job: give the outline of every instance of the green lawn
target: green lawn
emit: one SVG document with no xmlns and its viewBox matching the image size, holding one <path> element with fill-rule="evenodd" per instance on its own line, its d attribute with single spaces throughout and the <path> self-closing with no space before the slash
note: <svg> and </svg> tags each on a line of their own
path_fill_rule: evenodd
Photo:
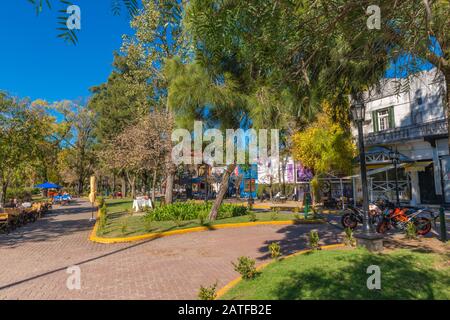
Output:
<svg viewBox="0 0 450 320">
<path fill-rule="evenodd" d="M 110 199 L 106 200 L 108 210 L 106 226 L 101 230 L 97 231 L 99 236 L 110 238 L 117 237 L 128 237 L 151 233 L 161 232 L 202 226 L 199 220 L 193 220 L 183 221 L 178 225 L 172 221 L 154 221 L 149 224 L 145 223 L 143 214 L 131 214 L 132 199 Z M 236 217 L 219 219 L 206 225 L 207 226 L 212 226 L 216 224 L 222 224 L 235 223 L 250 222 L 249 215 Z M 270 212 L 256 212 L 257 221 L 270 221 L 274 220 L 274 213 Z M 290 213 L 279 213 L 276 219 L 278 221 L 282 221 L 295 219 L 296 214 Z"/>
<path fill-rule="evenodd" d="M 448 264 L 449 255 L 431 253 L 402 249 L 380 254 L 372 254 L 362 249 L 346 250 L 320 251 L 296 256 L 270 264 L 253 280 L 243 280 L 221 298 L 242 300 L 251 299 L 286 300 L 309 299 L 450 299 L 450 268 Z M 381 290 L 369 290 L 366 285 L 367 279 L 370 275 L 365 272 L 370 265 L 379 265 L 381 272 Z"/>
</svg>

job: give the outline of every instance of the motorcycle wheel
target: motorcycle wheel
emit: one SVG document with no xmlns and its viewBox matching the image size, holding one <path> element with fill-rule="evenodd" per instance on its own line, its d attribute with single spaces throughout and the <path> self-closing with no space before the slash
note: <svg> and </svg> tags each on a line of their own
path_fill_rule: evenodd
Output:
<svg viewBox="0 0 450 320">
<path fill-rule="evenodd" d="M 388 222 L 384 221 L 381 222 L 377 225 L 376 230 L 377 232 L 382 234 L 386 233 L 386 232 L 388 229 Z"/>
<path fill-rule="evenodd" d="M 423 218 L 419 218 L 415 219 L 414 224 L 416 228 L 418 236 L 419 235 L 424 235 L 430 232 L 432 225 L 431 227 L 431 223 L 428 219 L 421 217 Z"/>
<path fill-rule="evenodd" d="M 356 228 L 358 223 L 352 213 L 346 213 L 342 216 L 341 221 L 341 223 L 345 229 L 346 228 L 354 229 Z"/>
</svg>

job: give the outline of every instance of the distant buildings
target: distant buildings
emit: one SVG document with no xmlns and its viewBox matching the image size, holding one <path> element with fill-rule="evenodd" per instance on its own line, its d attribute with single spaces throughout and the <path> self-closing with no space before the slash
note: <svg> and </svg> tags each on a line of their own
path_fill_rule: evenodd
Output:
<svg viewBox="0 0 450 320">
<path fill-rule="evenodd" d="M 395 200 L 395 175 L 389 155 L 389 150 L 396 150 L 403 155 L 398 172 L 400 193 L 400 199 L 413 205 L 422 204 L 439 204 L 442 200 L 441 170 L 440 157 L 448 154 L 448 133 L 447 122 L 444 110 L 445 84 L 440 74 L 434 69 L 430 71 L 422 72 L 408 79 L 385 79 L 381 82 L 379 91 L 373 89 L 365 93 L 367 99 L 366 110 L 366 121 L 364 127 L 369 179 L 369 191 L 371 200 L 386 196 L 392 200 Z M 354 194 L 357 199 L 361 197 L 359 179 L 354 179 Z M 446 202 L 450 202 L 450 193 L 446 198 Z"/>
</svg>

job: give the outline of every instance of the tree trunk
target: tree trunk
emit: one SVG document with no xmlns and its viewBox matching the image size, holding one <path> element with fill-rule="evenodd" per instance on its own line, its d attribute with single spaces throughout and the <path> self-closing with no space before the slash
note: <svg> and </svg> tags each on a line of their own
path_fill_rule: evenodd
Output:
<svg viewBox="0 0 450 320">
<path fill-rule="evenodd" d="M 221 184 L 216 198 L 210 212 L 209 217 L 210 220 L 215 220 L 217 217 L 218 211 L 226 193 L 227 192 L 229 179 L 232 173 L 235 169 L 236 168 L 236 164 L 229 164 L 227 168 L 223 175 Z"/>
<path fill-rule="evenodd" d="M 269 181 L 270 185 L 269 183 L 269 191 L 270 201 L 272 201 L 273 196 L 273 192 L 272 188 L 273 184 L 273 178 L 274 177 L 270 176 Z"/>
<path fill-rule="evenodd" d="M 113 171 L 112 184 L 112 196 L 114 197 L 116 185 L 116 175 Z"/>
<path fill-rule="evenodd" d="M 83 178 L 81 177 L 79 177 L 78 181 L 77 190 L 78 196 L 81 196 L 83 192 Z"/>
<path fill-rule="evenodd" d="M 126 197 L 127 188 L 126 184 L 126 180 L 125 173 L 123 173 L 122 176 L 121 181 L 122 179 L 121 185 L 121 189 L 122 197 Z"/>
<path fill-rule="evenodd" d="M 165 196 L 165 204 L 169 204 L 173 202 L 173 195 L 174 177 L 176 169 L 175 165 L 171 164 L 169 164 L 169 167 L 167 171 L 166 185 Z"/>
<path fill-rule="evenodd" d="M 0 207 L 2 207 L 5 205 L 7 198 L 6 200 L 6 195 L 8 186 L 8 182 L 4 181 L 3 181 L 1 185 L 0 192 Z"/>
<path fill-rule="evenodd" d="M 131 198 L 134 199 L 135 199 L 136 193 L 136 180 L 137 174 L 135 173 L 127 173 L 128 182 L 129 182 L 131 189 Z"/>
<path fill-rule="evenodd" d="M 282 164 L 282 192 L 284 196 L 287 196 L 286 191 L 286 183 L 285 179 L 286 165 L 286 160 L 284 157 Z"/>
<path fill-rule="evenodd" d="M 152 190 L 152 196 L 151 196 L 153 204 L 155 204 L 156 195 L 156 191 L 155 188 L 156 190 L 157 174 L 157 170 L 155 169 L 153 173 L 152 184 L 151 188 Z"/>
</svg>

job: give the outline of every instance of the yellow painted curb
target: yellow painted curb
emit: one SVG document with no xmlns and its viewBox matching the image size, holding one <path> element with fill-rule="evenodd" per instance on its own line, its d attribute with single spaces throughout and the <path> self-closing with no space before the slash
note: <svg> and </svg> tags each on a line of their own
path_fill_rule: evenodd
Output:
<svg viewBox="0 0 450 320">
<path fill-rule="evenodd" d="M 231 289 L 237 285 L 242 279 L 241 275 L 231 281 L 223 287 L 217 292 L 215 300 L 219 299 Z M 305 254 L 312 251 L 313 250 L 307 249 L 306 250 L 302 250 L 284 257 L 282 257 L 283 260 L 292 257 L 300 255 Z M 321 246 L 321 249 L 326 250 L 337 248 L 345 247 L 345 244 L 341 243 L 337 244 Z M 274 261 L 268 261 L 256 267 L 257 271 L 261 270 L 270 264 L 276 262 Z"/>
<path fill-rule="evenodd" d="M 196 227 L 163 232 L 156 233 L 152 233 L 129 237 L 123 237 L 109 238 L 101 237 L 97 236 L 98 226 L 98 218 L 92 230 L 90 235 L 89 240 L 94 242 L 106 244 L 118 243 L 131 242 L 143 240 L 157 239 L 158 238 L 174 235 L 213 230 L 220 229 L 231 228 L 248 227 L 262 225 L 282 225 L 305 224 L 320 224 L 326 221 L 307 221 L 299 222 L 295 220 L 273 221 L 247 222 L 240 223 L 220 224 L 209 226 Z M 97 218 L 99 214 L 97 211 Z"/>
</svg>

